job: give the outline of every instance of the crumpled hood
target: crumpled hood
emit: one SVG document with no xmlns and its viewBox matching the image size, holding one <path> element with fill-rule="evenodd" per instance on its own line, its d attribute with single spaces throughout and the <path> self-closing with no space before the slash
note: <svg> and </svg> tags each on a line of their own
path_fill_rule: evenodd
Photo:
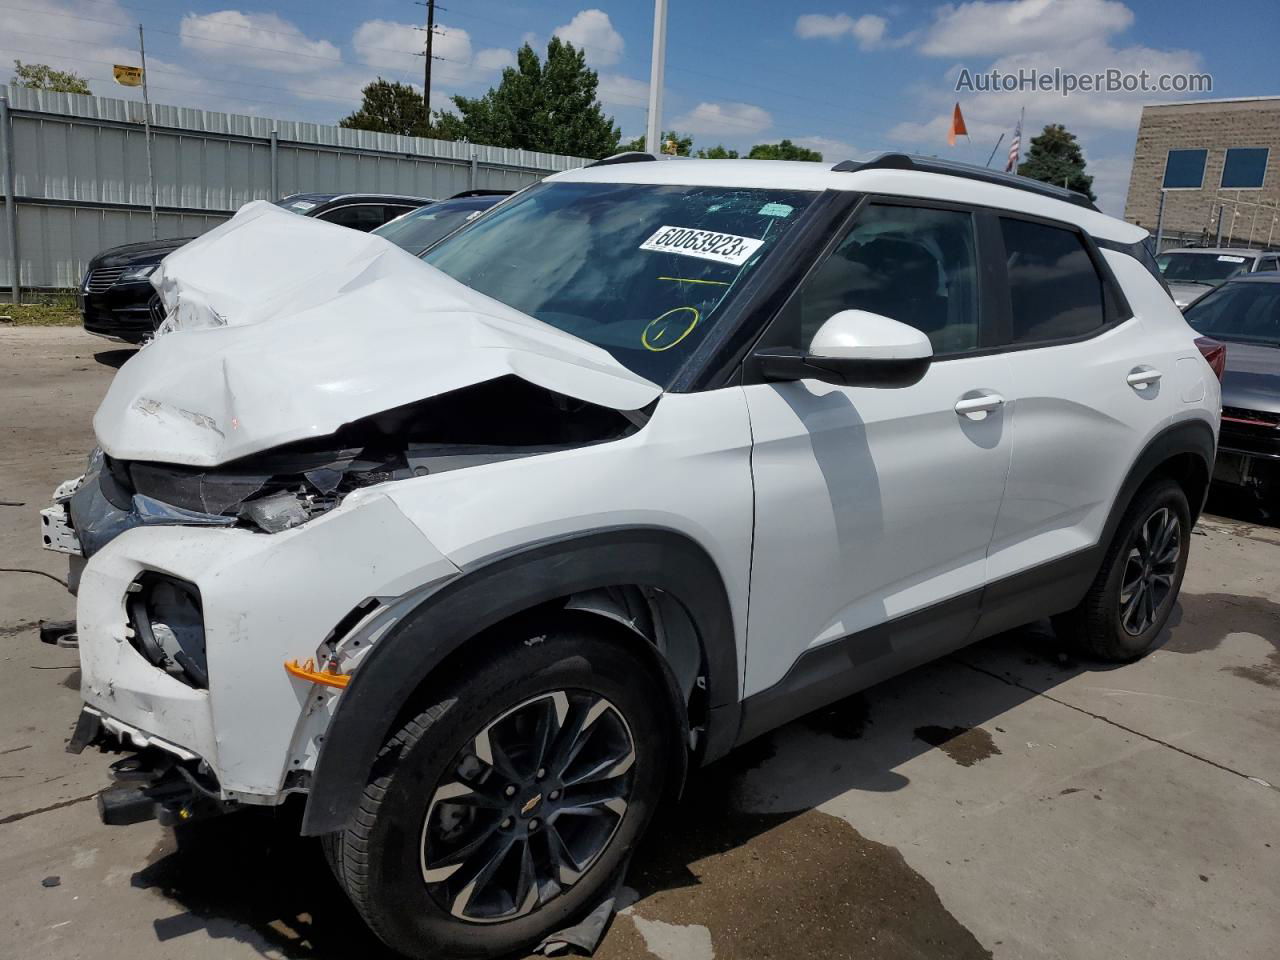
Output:
<svg viewBox="0 0 1280 960">
<path fill-rule="evenodd" d="M 661 388 L 625 368 L 605 351 L 475 292 L 379 237 L 295 215 L 262 201 L 246 205 L 234 218 L 167 257 L 152 278 L 169 314 L 157 337 L 120 369 L 93 420 L 100 448 L 114 458 L 210 467 L 291 441 L 330 434 L 346 422 L 507 375 L 583 401 L 620 410 L 640 409 L 661 394 Z"/>
</svg>

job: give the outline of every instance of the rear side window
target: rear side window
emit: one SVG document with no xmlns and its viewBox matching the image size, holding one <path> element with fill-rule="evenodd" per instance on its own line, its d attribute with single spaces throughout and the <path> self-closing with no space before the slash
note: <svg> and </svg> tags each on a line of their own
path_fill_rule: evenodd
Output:
<svg viewBox="0 0 1280 960">
<path fill-rule="evenodd" d="M 385 206 L 381 204 L 356 204 L 337 208 L 320 214 L 319 219 L 357 230 L 366 232 L 376 228 L 412 208 L 397 206 Z"/>
<path fill-rule="evenodd" d="M 1105 322 L 1103 282 L 1080 236 L 1072 231 L 1038 223 L 1002 217 L 1000 223 L 1007 260 L 1012 310 L 1012 343 L 1023 343 L 1058 340 L 1086 335 L 1103 326 Z"/>
</svg>

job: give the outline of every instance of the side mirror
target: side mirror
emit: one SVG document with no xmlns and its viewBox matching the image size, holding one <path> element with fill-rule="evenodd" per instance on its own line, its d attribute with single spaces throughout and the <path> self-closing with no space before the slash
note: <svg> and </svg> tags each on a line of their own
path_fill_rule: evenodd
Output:
<svg viewBox="0 0 1280 960">
<path fill-rule="evenodd" d="M 862 310 L 845 310 L 833 315 L 816 332 L 807 352 L 792 349 L 760 348 L 753 355 L 764 377 L 772 382 L 813 379 L 844 386 L 901 387 L 913 385 L 923 378 L 933 358 L 932 346 L 927 336 L 917 329 L 887 317 Z"/>
</svg>

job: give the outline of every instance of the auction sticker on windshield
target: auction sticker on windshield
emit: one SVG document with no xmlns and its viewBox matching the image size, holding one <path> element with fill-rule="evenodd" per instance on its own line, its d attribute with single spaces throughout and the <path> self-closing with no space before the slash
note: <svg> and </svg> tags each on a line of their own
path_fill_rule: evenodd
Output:
<svg viewBox="0 0 1280 960">
<path fill-rule="evenodd" d="M 641 250 L 670 253 L 700 258 L 740 267 L 762 244 L 763 240 L 712 231 L 664 225 L 640 245 Z"/>
</svg>

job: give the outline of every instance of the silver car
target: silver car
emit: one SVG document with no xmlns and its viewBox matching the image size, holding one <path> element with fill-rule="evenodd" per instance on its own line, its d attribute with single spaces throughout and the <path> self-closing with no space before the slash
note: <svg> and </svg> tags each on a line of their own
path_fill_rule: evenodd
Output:
<svg viewBox="0 0 1280 960">
<path fill-rule="evenodd" d="M 1280 272 L 1280 251 L 1240 248 L 1184 248 L 1164 252 L 1157 257 L 1157 263 L 1177 306 L 1184 308 L 1227 280 L 1240 275 L 1266 271 Z"/>
<path fill-rule="evenodd" d="M 1274 272 L 1236 277 L 1196 301 L 1184 313 L 1189 324 L 1201 334 L 1227 343 L 1225 372 L 1222 383 L 1222 416 L 1219 449 L 1213 480 L 1242 488 L 1258 498 L 1260 507 L 1272 514 L 1280 513 L 1280 273 Z"/>
</svg>

